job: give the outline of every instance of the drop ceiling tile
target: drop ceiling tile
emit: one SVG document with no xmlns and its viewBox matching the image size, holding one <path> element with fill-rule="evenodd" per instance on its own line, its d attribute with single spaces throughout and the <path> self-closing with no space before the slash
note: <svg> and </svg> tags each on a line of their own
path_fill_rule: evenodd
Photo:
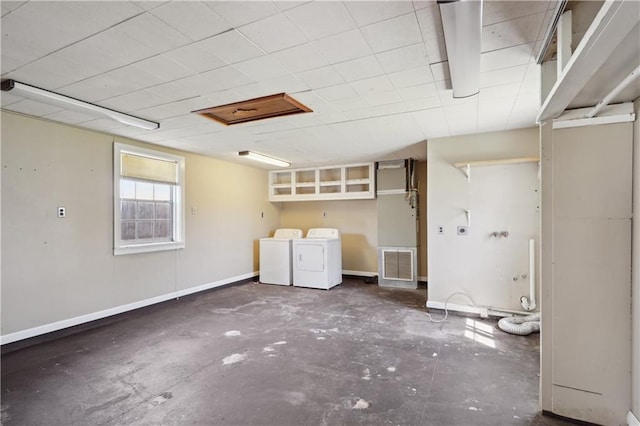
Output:
<svg viewBox="0 0 640 426">
<path fill-rule="evenodd" d="M 403 88 L 433 82 L 434 80 L 429 65 L 420 67 L 408 69 L 391 74 L 388 74 L 388 77 L 396 89 L 397 88 Z"/>
<path fill-rule="evenodd" d="M 343 62 L 349 60 L 371 55 L 371 49 L 359 30 L 355 30 L 349 31 L 312 42 L 313 46 L 317 48 L 320 53 L 332 64 Z"/>
<path fill-rule="evenodd" d="M 148 86 L 143 84 L 133 76 L 126 76 L 126 78 L 122 78 L 122 73 L 113 72 L 98 75 L 64 87 L 58 91 L 62 94 L 86 101 L 91 102 L 95 102 L 139 90 Z M 142 75 L 141 79 L 145 78 Z"/>
<path fill-rule="evenodd" d="M 215 12 L 226 20 L 232 27 L 239 27 L 258 20 L 277 14 L 279 11 L 271 1 L 245 1 L 241 2 L 235 1 L 209 1 L 204 3 Z"/>
<path fill-rule="evenodd" d="M 510 83 L 518 83 L 522 82 L 528 67 L 527 64 L 493 71 L 485 72 L 481 72 L 480 77 L 480 85 L 481 89 L 493 86 L 497 86 Z"/>
<path fill-rule="evenodd" d="M 335 65 L 334 66 L 338 73 L 343 77 L 345 81 L 350 82 L 380 75 L 384 73 L 384 72 L 374 55 L 340 63 Z"/>
<path fill-rule="evenodd" d="M 218 57 L 209 49 L 207 47 L 206 43 L 197 42 L 192 44 L 178 48 L 164 54 L 163 56 L 170 59 L 175 63 L 179 64 L 184 68 L 190 69 L 191 73 L 196 72 L 202 72 L 212 70 L 225 65 L 227 63 Z"/>
<path fill-rule="evenodd" d="M 70 124 L 77 124 L 93 120 L 97 117 L 94 115 L 88 114 L 77 111 L 71 110 L 62 110 L 60 111 L 45 115 L 44 117 L 51 120 L 56 121 L 62 122 Z"/>
<path fill-rule="evenodd" d="M 308 87 L 295 76 L 291 74 L 282 76 L 260 81 L 259 84 L 265 90 L 267 94 L 271 94 L 284 92 L 296 97 L 297 93 L 308 90 Z"/>
<path fill-rule="evenodd" d="M 484 53 L 481 54 L 480 69 L 481 72 L 491 71 L 503 68 L 507 68 L 519 65 L 527 64 L 534 60 L 533 55 L 533 51 L 534 43 L 529 43 Z"/>
<path fill-rule="evenodd" d="M 311 70 L 296 74 L 299 79 L 311 89 L 317 89 L 344 83 L 345 81 L 337 71 L 331 66 L 324 67 Z"/>
<path fill-rule="evenodd" d="M 450 71 L 448 65 L 448 61 L 443 61 L 445 62 L 435 63 L 430 65 L 431 73 L 432 71 L 433 80 L 436 81 L 450 80 Z"/>
<path fill-rule="evenodd" d="M 55 90 L 72 83 L 101 73 L 101 70 L 93 67 L 93 64 L 65 56 L 63 50 L 32 62 L 25 66 L 21 67 L 18 71 L 3 75 L 3 78 L 11 78 L 24 83 L 29 84 L 49 90 Z"/>
<path fill-rule="evenodd" d="M 413 0 L 414 9 L 417 11 L 428 7 L 432 7 L 437 4 L 437 0 Z"/>
<path fill-rule="evenodd" d="M 398 89 L 398 92 L 404 101 L 408 101 L 418 99 L 433 98 L 438 96 L 438 92 L 436 87 L 434 83 L 424 84 Z"/>
<path fill-rule="evenodd" d="M 367 102 L 368 105 L 373 106 L 378 106 L 392 104 L 397 103 L 401 103 L 402 99 L 396 90 L 385 91 L 384 92 L 380 91 L 372 92 L 361 97 Z"/>
<path fill-rule="evenodd" d="M 57 112 L 62 111 L 62 108 L 44 103 L 28 99 L 23 100 L 12 104 L 4 108 L 16 112 L 39 117 Z"/>
<path fill-rule="evenodd" d="M 233 66 L 241 71 L 245 75 L 256 81 L 278 77 L 288 74 L 286 69 L 270 56 L 263 56 L 246 61 L 237 63 Z"/>
<path fill-rule="evenodd" d="M 345 6 L 342 2 L 326 1 L 324 2 L 310 2 L 285 12 L 285 14 L 305 35 L 310 40 L 315 40 L 356 28 L 356 25 Z"/>
<path fill-rule="evenodd" d="M 424 8 L 417 11 L 416 13 L 425 44 L 429 61 L 431 64 L 447 60 L 446 50 L 440 12 L 438 5 Z"/>
<path fill-rule="evenodd" d="M 295 8 L 310 2 L 312 0 L 298 1 L 294 1 L 285 0 L 281 1 L 273 1 L 273 3 L 279 10 L 284 11 Z"/>
<path fill-rule="evenodd" d="M 294 25 L 282 14 L 278 14 L 249 24 L 239 28 L 240 32 L 245 35 L 254 43 L 265 51 L 271 53 L 301 44 L 305 43 L 307 40 L 302 32 Z"/>
<path fill-rule="evenodd" d="M 96 130 L 101 131 L 109 132 L 113 132 L 118 129 L 129 127 L 129 126 L 113 120 L 104 118 L 106 119 L 96 119 L 82 123 L 83 127 L 85 127 Z"/>
<path fill-rule="evenodd" d="M 547 10 L 549 2 L 548 0 L 536 0 L 532 1 L 491 1 L 483 2 L 483 14 L 482 21 L 484 26 L 490 25 L 530 15 L 541 13 Z"/>
<path fill-rule="evenodd" d="M 8 92 L 0 91 L 0 101 L 1 105 L 3 108 L 8 105 L 10 105 L 14 103 L 19 102 L 23 100 L 24 99 L 20 97 L 15 95 L 12 95 Z"/>
<path fill-rule="evenodd" d="M 373 51 L 377 53 L 417 43 L 422 41 L 422 36 L 414 12 L 377 23 L 360 28 L 364 37 Z"/>
<path fill-rule="evenodd" d="M 472 101 L 461 104 L 445 106 L 443 109 L 447 122 L 449 130 L 452 134 L 456 135 L 476 133 L 478 125 L 478 101 L 476 96 Z"/>
<path fill-rule="evenodd" d="M 179 116 L 181 116 L 192 111 L 206 108 L 211 106 L 208 99 L 199 96 L 195 97 L 152 107 L 134 111 L 134 115 L 146 118 L 155 121 L 161 121 L 168 118 Z"/>
<path fill-rule="evenodd" d="M 316 94 L 324 99 L 329 102 L 357 97 L 359 96 L 351 87 L 349 84 L 340 84 L 335 86 L 327 87 L 315 90 Z"/>
<path fill-rule="evenodd" d="M 1 5 L 2 11 L 2 16 L 3 16 L 8 13 L 9 13 L 28 2 L 26 1 L 2 1 Z"/>
<path fill-rule="evenodd" d="M 184 2 L 174 2 L 172 1 L 154 9 L 150 12 L 154 15 L 194 41 L 200 40 L 213 35 L 218 34 L 231 28 L 230 24 L 203 3 L 194 1 Z"/>
<path fill-rule="evenodd" d="M 482 51 L 487 52 L 523 44 L 535 42 L 539 33 L 545 13 L 542 13 L 527 16 L 510 21 L 502 22 L 491 25 L 483 26 L 482 31 Z"/>
<path fill-rule="evenodd" d="M 126 113 L 130 113 L 137 110 L 163 104 L 172 101 L 172 99 L 164 96 L 161 96 L 148 90 L 142 90 L 129 93 L 105 100 L 101 101 L 99 105 Z"/>
<path fill-rule="evenodd" d="M 500 99 L 507 98 L 513 99 L 517 96 L 521 86 L 521 82 L 516 82 L 518 83 L 514 83 L 483 88 L 479 94 L 481 104 L 491 101 L 496 101 Z"/>
<path fill-rule="evenodd" d="M 109 2 L 28 2 L 2 17 L 2 49 L 4 57 L 11 58 L 14 68 L 27 63 L 111 27 L 143 12 L 143 10 L 131 3 Z M 12 7 L 16 3 L 2 1 L 3 7 Z M 56 15 L 56 19 L 50 18 Z M 3 65 L 3 71 L 7 68 Z"/>
<path fill-rule="evenodd" d="M 392 91 L 394 90 L 394 87 L 385 75 L 356 81 L 350 83 L 350 85 L 360 96 L 364 96 L 376 93 Z"/>
<path fill-rule="evenodd" d="M 497 100 L 483 100 L 481 97 L 478 119 L 478 131 L 481 132 L 500 131 L 505 129 L 515 101 L 515 97 L 499 99 Z"/>
<path fill-rule="evenodd" d="M 523 94 L 522 96 L 518 96 L 512 110 L 507 123 L 507 128 L 511 129 L 535 126 L 535 122 L 539 104 L 537 96 L 529 94 Z"/>
<path fill-rule="evenodd" d="M 315 112 L 311 114 L 317 115 L 315 114 L 317 113 L 332 112 L 336 110 L 328 103 L 323 99 L 318 96 L 312 91 L 307 91 L 305 92 L 295 93 L 291 95 L 298 101 L 310 108 Z"/>
<path fill-rule="evenodd" d="M 434 97 L 423 98 L 405 101 L 404 103 L 407 111 L 418 111 L 436 108 L 440 107 L 441 105 L 438 95 Z"/>
<path fill-rule="evenodd" d="M 207 88 L 204 88 L 200 94 L 206 94 L 221 90 L 233 88 L 252 83 L 254 80 L 233 66 L 225 66 L 227 67 L 220 68 L 201 74 L 202 78 L 207 81 Z"/>
<path fill-rule="evenodd" d="M 386 73 L 390 73 L 420 66 L 428 65 L 426 50 L 423 43 L 419 43 L 412 45 L 392 50 L 385 52 L 376 54 L 377 59 Z"/>
<path fill-rule="evenodd" d="M 352 2 L 344 2 L 358 25 L 363 26 L 382 21 L 415 11 L 411 1 L 354 1 Z"/>
<path fill-rule="evenodd" d="M 221 34 L 217 35 L 204 40 L 199 43 L 199 47 L 210 52 L 221 59 L 231 64 L 264 55 L 265 53 L 237 30 L 231 30 Z"/>
<path fill-rule="evenodd" d="M 147 10 L 151 10 L 155 8 L 159 7 L 168 2 L 169 1 L 155 0 L 144 0 L 142 1 L 133 1 L 131 2 L 135 4 L 142 9 Z"/>
<path fill-rule="evenodd" d="M 309 43 L 305 43 L 288 49 L 282 50 L 271 55 L 276 60 L 285 67 L 288 71 L 296 73 L 328 65 L 327 60 L 321 55 L 319 53 L 313 45 Z"/>
</svg>

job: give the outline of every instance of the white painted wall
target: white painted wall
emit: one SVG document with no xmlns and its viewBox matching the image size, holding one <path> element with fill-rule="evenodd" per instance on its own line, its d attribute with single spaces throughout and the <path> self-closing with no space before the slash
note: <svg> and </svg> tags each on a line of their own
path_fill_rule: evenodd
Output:
<svg viewBox="0 0 640 426">
<path fill-rule="evenodd" d="M 547 122 L 541 131 L 542 151 L 542 315 L 541 399 L 543 409 L 568 417 L 599 424 L 624 424 L 631 404 L 631 328 L 630 301 L 631 239 L 632 127 L 630 123 L 552 130 Z"/>
<path fill-rule="evenodd" d="M 538 239 L 539 220 L 537 211 L 538 201 L 538 167 L 536 163 L 472 167 L 470 182 L 453 164 L 457 162 L 538 156 L 538 129 L 532 128 L 518 130 L 430 140 L 428 144 L 428 197 L 427 206 L 428 236 L 429 304 L 442 303 L 455 292 L 463 292 L 469 295 L 476 305 L 501 309 L 520 310 L 519 297 L 529 295 L 529 280 L 521 275 L 528 275 L 529 264 L 528 243 L 530 238 Z M 457 226 L 467 224 L 466 209 L 471 210 L 471 226 L 468 236 L 457 236 Z M 451 298 L 450 303 L 457 305 L 471 305 L 466 297 L 457 295 Z M 493 231 L 509 231 L 509 236 L 505 238 L 489 237 Z M 439 225 L 445 226 L 445 234 L 439 235 L 437 231 Z"/>
<path fill-rule="evenodd" d="M 268 236 L 280 223 L 280 208 L 267 200 L 267 171 L 181 152 L 186 158 L 186 248 L 182 250 L 113 256 L 112 136 L 2 111 L 2 336 L 23 332 L 56 323 L 132 304 L 173 293 L 253 276 L 258 268 L 258 238 Z M 56 206 L 66 206 L 67 218 L 56 218 Z M 124 138 L 116 138 L 118 142 L 138 144 Z M 196 214 L 191 216 L 191 207 L 196 208 Z"/>
<path fill-rule="evenodd" d="M 631 409 L 637 420 L 640 419 L 640 98 L 634 102 L 636 114 L 636 119 L 633 129 L 634 148 L 633 173 L 633 199 L 632 274 L 632 373 L 632 404 Z"/>
</svg>

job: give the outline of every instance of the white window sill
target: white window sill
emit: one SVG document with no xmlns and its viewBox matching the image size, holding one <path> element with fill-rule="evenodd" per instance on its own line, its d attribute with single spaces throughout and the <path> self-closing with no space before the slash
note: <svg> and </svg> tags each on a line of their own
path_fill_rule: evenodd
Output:
<svg viewBox="0 0 640 426">
<path fill-rule="evenodd" d="M 140 244 L 125 246 L 114 248 L 114 255 L 120 255 L 140 253 L 161 251 L 182 249 L 186 246 L 184 242 L 164 242 L 160 243 Z"/>
</svg>

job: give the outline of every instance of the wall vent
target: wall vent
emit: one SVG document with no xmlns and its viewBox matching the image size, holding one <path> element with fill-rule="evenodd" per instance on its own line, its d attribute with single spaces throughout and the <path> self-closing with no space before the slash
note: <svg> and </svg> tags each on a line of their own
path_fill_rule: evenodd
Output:
<svg viewBox="0 0 640 426">
<path fill-rule="evenodd" d="M 414 272 L 414 251 L 410 250 L 396 250 L 382 249 L 382 266 L 383 264 L 382 279 L 387 280 L 414 281 L 416 280 Z"/>
</svg>

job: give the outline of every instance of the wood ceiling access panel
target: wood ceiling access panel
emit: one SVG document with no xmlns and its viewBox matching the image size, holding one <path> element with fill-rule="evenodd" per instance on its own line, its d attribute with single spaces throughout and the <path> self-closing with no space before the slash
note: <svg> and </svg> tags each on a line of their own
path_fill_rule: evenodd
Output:
<svg viewBox="0 0 640 426">
<path fill-rule="evenodd" d="M 312 112 L 312 110 L 285 93 L 272 95 L 248 100 L 214 107 L 193 111 L 192 112 L 203 116 L 226 125 L 230 125 L 242 123 L 269 118 L 289 115 L 307 112 Z"/>
</svg>

